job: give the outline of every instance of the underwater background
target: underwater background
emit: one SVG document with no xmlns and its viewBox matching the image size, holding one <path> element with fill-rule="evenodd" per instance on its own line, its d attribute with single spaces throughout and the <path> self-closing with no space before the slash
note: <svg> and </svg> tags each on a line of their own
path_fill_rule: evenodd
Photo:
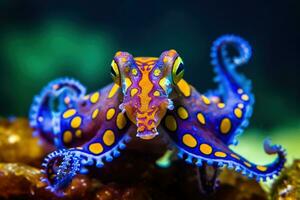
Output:
<svg viewBox="0 0 300 200">
<path fill-rule="evenodd" d="M 74 77 L 87 86 L 89 92 L 96 90 L 111 82 L 110 71 L 110 64 L 115 52 L 120 50 L 130 52 L 135 56 L 159 56 L 162 51 L 170 49 L 176 49 L 184 60 L 185 66 L 185 79 L 203 93 L 209 89 L 217 87 L 212 80 L 214 75 L 210 61 L 210 48 L 213 41 L 221 35 L 231 33 L 239 35 L 249 41 L 253 49 L 253 56 L 250 62 L 239 69 L 252 81 L 256 101 L 249 127 L 239 139 L 241 144 L 233 148 L 238 150 L 241 154 L 255 162 L 263 164 L 272 161 L 273 157 L 266 155 L 263 151 L 262 142 L 264 138 L 270 137 L 274 143 L 283 145 L 287 150 L 289 164 L 295 158 L 300 158 L 300 151 L 298 145 L 300 141 L 300 86 L 299 82 L 300 62 L 300 25 L 300 2 L 296 0 L 278 1 L 163 1 L 156 0 L 148 1 L 66 1 L 49 0 L 41 1 L 30 0 L 15 1 L 1 0 L 0 8 L 0 116 L 4 117 L 17 116 L 27 116 L 29 107 L 34 96 L 50 81 L 59 77 Z"/>
</svg>

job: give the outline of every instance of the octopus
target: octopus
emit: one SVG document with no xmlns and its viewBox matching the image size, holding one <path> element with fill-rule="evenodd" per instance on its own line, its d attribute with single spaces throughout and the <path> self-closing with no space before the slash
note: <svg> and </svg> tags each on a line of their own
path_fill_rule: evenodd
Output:
<svg viewBox="0 0 300 200">
<path fill-rule="evenodd" d="M 247 126 L 253 110 L 254 96 L 251 92 L 251 82 L 238 72 L 235 68 L 249 61 L 252 53 L 250 44 L 240 37 L 233 35 L 223 35 L 213 43 L 211 50 L 211 61 L 216 75 L 215 80 L 220 85 L 217 89 L 201 94 L 183 78 L 184 72 L 184 65 L 182 59 L 175 50 L 164 51 L 159 57 L 134 57 L 126 52 L 116 52 L 111 65 L 111 75 L 114 82 L 97 91 L 87 94 L 84 86 L 76 80 L 68 78 L 61 78 L 51 82 L 34 98 L 29 115 L 31 127 L 35 130 L 34 134 L 39 136 L 43 140 L 56 146 L 57 150 L 49 154 L 42 163 L 43 181 L 47 183 L 47 189 L 57 193 L 67 186 L 75 175 L 88 172 L 87 167 L 92 166 L 100 168 L 120 155 L 122 151 L 134 136 L 144 140 L 150 140 L 161 134 L 167 137 L 169 142 L 177 149 L 178 157 L 183 159 L 188 163 L 200 168 L 205 165 L 230 168 L 258 181 L 263 181 L 278 175 L 283 167 L 286 160 L 286 151 L 279 145 L 272 145 L 269 139 L 264 140 L 264 151 L 269 154 L 277 154 L 276 160 L 267 165 L 257 165 L 230 149 L 229 145 L 237 145 L 237 138 Z M 235 55 L 229 51 L 234 50 Z M 203 75 L 199 74 L 199 79 Z"/>
</svg>

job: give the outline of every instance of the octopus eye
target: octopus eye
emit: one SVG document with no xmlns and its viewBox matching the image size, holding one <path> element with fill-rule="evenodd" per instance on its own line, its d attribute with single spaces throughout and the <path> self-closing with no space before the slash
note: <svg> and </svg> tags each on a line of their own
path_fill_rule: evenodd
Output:
<svg viewBox="0 0 300 200">
<path fill-rule="evenodd" d="M 181 80 L 184 74 L 184 68 L 182 59 L 178 56 L 175 61 L 173 66 L 172 71 L 173 82 L 176 84 Z"/>
<path fill-rule="evenodd" d="M 111 64 L 111 74 L 112 78 L 116 84 L 120 85 L 120 75 L 118 66 L 114 60 L 113 60 Z"/>
</svg>

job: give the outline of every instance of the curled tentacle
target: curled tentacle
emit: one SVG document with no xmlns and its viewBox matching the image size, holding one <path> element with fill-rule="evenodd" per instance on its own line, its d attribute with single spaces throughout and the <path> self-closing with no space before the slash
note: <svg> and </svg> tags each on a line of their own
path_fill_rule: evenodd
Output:
<svg viewBox="0 0 300 200">
<path fill-rule="evenodd" d="M 212 64 L 217 75 L 216 80 L 221 82 L 222 81 L 228 81 L 230 85 L 229 87 L 234 87 L 234 89 L 242 88 L 246 91 L 249 91 L 251 86 L 250 81 L 246 80 L 244 76 L 236 73 L 235 68 L 237 66 L 247 63 L 251 57 L 252 53 L 251 47 L 248 42 L 240 37 L 232 35 L 224 35 L 216 40 L 213 44 L 211 51 Z M 239 55 L 237 56 L 233 56 L 229 55 L 229 51 L 228 47 L 232 46 Z"/>
<path fill-rule="evenodd" d="M 46 188 L 59 195 L 63 195 L 63 189 L 67 187 L 72 180 L 75 175 L 79 173 L 85 174 L 89 171 L 85 167 L 89 166 L 94 165 L 99 168 L 103 167 L 106 162 L 111 162 L 115 158 L 120 156 L 120 151 L 124 149 L 126 145 L 131 139 L 130 135 L 126 135 L 121 139 L 119 140 L 117 144 L 109 148 L 107 148 L 99 143 L 93 143 L 89 145 L 85 145 L 82 147 L 74 148 L 66 150 L 61 150 L 55 151 L 48 155 L 44 160 L 43 165 L 42 163 L 44 178 L 43 176 L 42 181 L 47 183 L 48 187 Z M 100 151 L 103 147 L 103 150 L 100 154 Z"/>
<path fill-rule="evenodd" d="M 242 116 L 237 121 L 232 130 L 230 134 L 225 137 L 220 136 L 226 144 L 237 144 L 237 140 L 236 137 L 242 133 L 244 129 L 248 126 L 249 122 L 249 118 L 251 117 L 253 110 L 253 105 L 255 101 L 254 95 L 251 92 L 251 81 L 247 79 L 241 74 L 237 73 L 236 67 L 248 62 L 252 54 L 251 45 L 250 47 L 249 43 L 240 37 L 232 35 L 224 35 L 215 41 L 212 46 L 211 52 L 212 64 L 217 75 L 215 79 L 219 84 L 219 90 L 214 91 L 210 91 L 206 94 L 213 102 L 216 98 L 216 103 L 223 102 L 226 104 L 226 107 L 220 115 L 221 118 L 227 115 L 227 117 L 230 116 L 230 112 L 237 109 L 238 113 L 241 109 Z M 229 111 L 229 113 L 225 112 Z"/>
<path fill-rule="evenodd" d="M 286 153 L 284 149 L 279 145 L 271 145 L 269 140 L 265 140 L 264 145 L 264 149 L 267 154 L 277 154 L 278 156 L 276 160 L 272 163 L 267 165 L 257 165 L 251 162 L 234 152 L 228 148 L 224 147 L 223 148 L 215 146 L 210 143 L 204 143 L 205 146 L 200 147 L 200 151 L 198 150 L 192 152 L 185 148 L 179 148 L 178 156 L 181 158 L 185 158 L 186 163 L 193 163 L 200 167 L 203 165 L 203 161 L 209 165 L 212 165 L 221 167 L 225 166 L 230 169 L 234 169 L 237 171 L 250 178 L 254 178 L 258 181 L 263 180 L 264 182 L 268 178 L 272 179 L 273 177 L 278 175 L 284 166 L 286 159 Z"/>
<path fill-rule="evenodd" d="M 47 183 L 47 185 L 46 189 L 56 193 L 58 195 L 63 195 L 63 189 L 67 187 L 72 180 L 75 175 L 80 172 L 81 166 L 80 161 L 81 163 L 81 159 L 74 154 L 73 152 L 66 150 L 59 150 L 51 153 L 45 158 L 43 163 L 42 166 L 43 167 L 42 172 L 44 175 L 41 180 L 46 183 Z"/>
<path fill-rule="evenodd" d="M 51 82 L 43 89 L 39 95 L 35 96 L 29 112 L 29 118 L 31 127 L 35 129 L 35 134 L 38 134 L 47 141 L 51 143 L 56 143 L 55 139 L 60 132 L 60 118 L 61 112 L 68 108 L 76 106 L 76 102 L 85 95 L 86 90 L 84 86 L 77 81 L 73 79 L 65 78 L 61 78 Z"/>
</svg>

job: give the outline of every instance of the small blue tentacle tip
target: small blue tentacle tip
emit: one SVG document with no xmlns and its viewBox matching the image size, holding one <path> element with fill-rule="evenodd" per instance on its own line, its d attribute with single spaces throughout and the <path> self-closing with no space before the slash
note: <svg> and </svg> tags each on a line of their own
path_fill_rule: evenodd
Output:
<svg viewBox="0 0 300 200">
<path fill-rule="evenodd" d="M 266 138 L 264 141 L 264 149 L 266 153 L 270 154 L 274 154 L 282 151 L 283 154 L 286 151 L 280 146 L 282 145 L 272 145 L 271 140 L 270 138 Z"/>
</svg>

